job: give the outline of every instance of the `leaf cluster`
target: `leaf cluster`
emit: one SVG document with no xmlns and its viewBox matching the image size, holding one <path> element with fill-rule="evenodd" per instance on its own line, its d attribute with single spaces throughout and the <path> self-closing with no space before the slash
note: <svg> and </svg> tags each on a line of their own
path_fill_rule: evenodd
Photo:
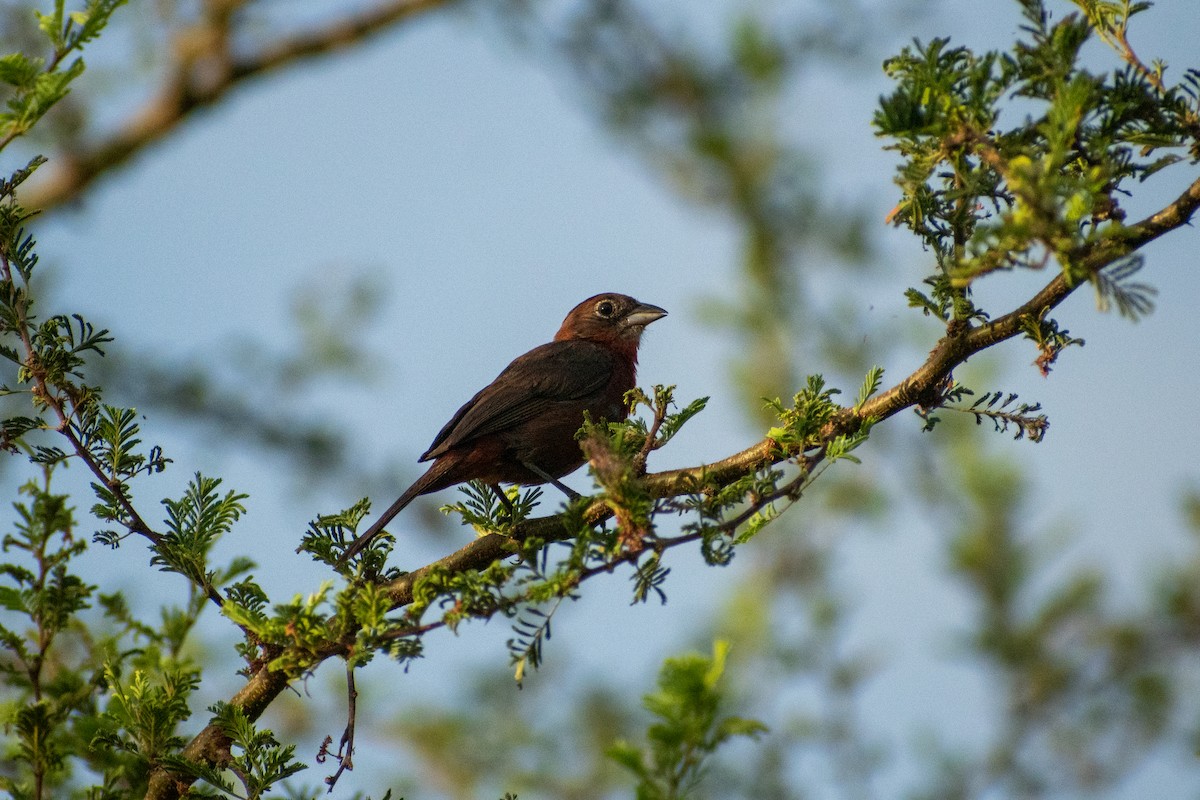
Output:
<svg viewBox="0 0 1200 800">
<path fill-rule="evenodd" d="M 859 463 L 853 451 L 867 440 L 875 420 L 861 411 L 882 384 L 883 368 L 873 367 L 865 376 L 853 408 L 844 408 L 833 400 L 841 391 L 826 385 L 822 375 L 809 376 L 806 387 L 795 395 L 790 408 L 777 399 L 767 401 L 767 407 L 777 415 L 779 424 L 768 431 L 767 438 L 800 469 L 798 474 L 787 475 L 784 470 L 772 467 L 760 469 L 738 478 L 718 483 L 699 478 L 696 490 L 682 497 L 660 503 L 660 508 L 695 517 L 682 525 L 682 540 L 699 539 L 706 563 L 716 566 L 727 565 L 733 558 L 736 547 L 749 541 L 782 513 L 777 503 L 795 503 L 818 473 L 812 470 L 816 464 L 827 466 L 841 459 Z M 662 597 L 661 584 L 666 575 L 657 561 L 651 560 L 641 566 L 637 574 L 637 598 L 644 600 L 652 591 Z"/>
<path fill-rule="evenodd" d="M 6 698 L 0 712 L 8 732 L 6 769 L 0 783 L 12 796 L 41 798 L 92 781 L 88 797 L 117 798 L 145 794 L 151 771 L 166 765 L 225 790 L 230 784 L 212 764 L 189 770 L 180 752 L 190 737 L 182 728 L 191 718 L 190 701 L 200 683 L 200 669 L 182 653 L 200 615 L 211 602 L 244 628 L 238 650 L 255 666 L 274 658 L 297 675 L 317 660 L 312 651 L 329 646 L 321 595 L 268 611 L 265 594 L 246 574 L 253 564 L 241 558 L 220 569 L 209 564 L 213 546 L 243 515 L 245 494 L 220 491 L 221 480 L 197 474 L 180 499 L 165 499 L 166 531 L 155 531 L 138 512 L 132 489 L 135 479 L 164 470 L 170 462 L 160 448 L 144 446 L 137 411 L 104 403 L 99 389 L 86 383 L 89 360 L 103 356 L 111 337 L 78 314 L 37 317 L 32 286 L 38 262 L 36 242 L 26 227 L 31 215 L 17 202 L 16 191 L 45 160 L 38 157 L 0 183 L 0 356 L 10 367 L 0 379 L 0 396 L 28 396 L 30 412 L 5 414 L 0 423 L 0 448 L 27 457 L 44 477 L 21 488 L 32 501 L 14 503 L 18 522 L 3 538 L 5 552 L 21 553 L 22 559 L 0 565 L 0 610 L 28 621 L 28 631 L 0 625 L 0 639 L 8 656 L 0 661 L 0 686 Z M 78 537 L 68 499 L 49 490 L 53 474 L 73 460 L 92 475 L 93 516 L 118 528 L 97 531 L 96 541 L 115 547 L 132 532 L 146 538 L 152 545 L 151 564 L 188 578 L 183 606 L 164 606 L 153 624 L 136 617 L 120 593 L 100 594 L 79 575 L 76 560 L 87 550 L 87 539 Z M 99 33 L 120 0 L 91 0 L 83 12 L 67 13 L 61 0 L 39 18 L 39 26 L 52 52 L 46 60 L 18 53 L 0 58 L 0 82 L 9 86 L 7 113 L 0 114 L 0 149 L 25 132 L 60 98 L 84 65 L 63 60 Z M 248 796 L 256 796 L 297 769 L 289 748 L 279 748 L 269 732 L 254 732 L 240 709 L 224 705 L 213 711 L 237 750 L 229 764 Z M 84 619 L 96 605 L 103 621 Z"/>
<path fill-rule="evenodd" d="M 17 137 L 28 133 L 43 115 L 67 94 L 71 83 L 84 72 L 84 63 L 80 57 L 65 64 L 66 59 L 100 34 L 117 8 L 124 4 L 125 0 L 88 0 L 83 10 L 67 13 L 64 0 L 55 0 L 50 13 L 34 12 L 50 53 L 48 57 L 38 57 L 15 52 L 0 57 L 0 83 L 6 90 L 3 95 L 8 110 L 0 113 L 0 149 Z"/>
<path fill-rule="evenodd" d="M 640 800 L 675 800 L 688 796 L 702 778 L 712 756 L 721 745 L 735 737 L 755 738 L 767 731 L 766 726 L 755 720 L 721 714 L 727 701 L 721 687 L 729 649 L 728 643 L 719 640 L 714 643 L 711 657 L 695 653 L 666 659 L 660 671 L 657 690 L 643 698 L 643 705 L 657 720 L 647 728 L 646 743 L 640 746 L 625 740 L 618 741 L 607 751 L 610 757 L 633 774 L 637 781 L 636 797 Z"/>
<path fill-rule="evenodd" d="M 24 226 L 28 216 L 11 193 L 40 163 L 36 158 L 26 169 L 13 175 L 5 184 L 10 194 L 0 197 L 0 353 L 14 368 L 0 385 L 0 395 L 29 394 L 34 415 L 12 414 L 0 419 L 0 447 L 12 453 L 25 452 L 35 464 L 51 465 L 69 459 L 81 459 L 95 478 L 91 485 L 98 501 L 91 511 L 99 518 L 152 538 L 150 529 L 134 510 L 129 481 L 139 474 L 161 472 L 169 462 L 158 445 L 143 449 L 136 410 L 103 404 L 100 390 L 84 382 L 87 359 L 104 356 L 104 345 L 112 340 L 107 330 L 98 329 L 80 315 L 53 315 L 39 323 L 30 288 L 37 262 L 35 242 Z M 96 532 L 98 540 L 115 547 L 123 535 L 111 529 Z M 66 447 L 47 443 L 45 433 L 64 436 Z"/>
<path fill-rule="evenodd" d="M 228 760 L 219 767 L 178 756 L 165 757 L 163 764 L 177 774 L 190 776 L 204 781 L 227 795 L 253 800 L 268 796 L 268 790 L 277 783 L 307 768 L 295 759 L 295 745 L 281 746 L 271 731 L 257 729 L 241 708 L 219 701 L 208 710 L 214 715 L 214 722 L 228 738 L 231 746 Z M 200 796 L 221 798 L 220 794 L 194 792 Z M 233 776 L 241 786 L 240 793 L 227 775 Z"/>
<path fill-rule="evenodd" d="M 7 624 L 0 626 L 0 638 L 8 657 L 0 661 L 0 685 L 8 699 L 0 712 L 11 737 L 8 744 L 11 768 L 0 782 L 14 796 L 47 796 L 47 792 L 68 785 L 80 767 L 96 777 L 91 796 L 102 798 L 126 797 L 144 791 L 147 771 L 158 757 L 172 752 L 186 741 L 178 726 L 190 717 L 188 699 L 200 683 L 199 669 L 180 654 L 204 600 L 183 609 L 166 608 L 153 626 L 135 618 L 121 594 L 100 594 L 77 574 L 88 541 L 71 536 L 74 523 L 67 497 L 53 493 L 50 483 L 56 466 L 45 465 L 43 482 L 30 482 L 21 489 L 31 502 L 14 504 L 19 523 L 4 538 L 4 550 L 22 553 L 32 568 L 6 562 L 0 570 L 0 609 L 28 623 L 25 632 Z M 87 619 L 84 615 L 96 605 L 103 611 L 103 620 Z"/>
<path fill-rule="evenodd" d="M 867 440 L 873 420 L 861 419 L 852 431 L 828 436 L 829 431 L 842 417 L 845 409 L 832 399 L 842 391 L 827 386 L 822 375 L 809 375 L 805 388 L 795 394 L 790 408 L 777 399 L 766 400 L 767 407 L 778 415 L 780 424 L 770 429 L 766 436 L 777 445 L 781 453 L 794 456 L 819 447 L 824 459 L 831 462 L 844 458 L 857 463 L 857 458 L 850 453 Z M 882 381 L 883 369 L 875 366 L 865 377 L 854 408 L 859 410 L 878 389 Z"/>
<path fill-rule="evenodd" d="M 86 548 L 86 544 L 68 536 L 73 523 L 66 496 L 51 493 L 47 482 L 29 482 L 19 490 L 31 500 L 12 504 L 18 516 L 13 532 L 3 535 L 3 551 L 18 551 L 29 558 L 32 568 L 13 563 L 0 564 L 0 610 L 5 611 L 0 637 L 5 656 L 0 659 L 0 684 L 9 696 L 29 698 L 27 702 L 7 702 L 0 708 L 5 728 L 11 732 L 8 756 L 25 768 L 0 775 L 0 788 L 15 796 L 29 794 L 36 775 L 42 783 L 60 781 L 80 740 L 69 724 L 75 714 L 94 711 L 93 680 L 84 670 L 59 670 L 59 645 L 77 639 L 83 632 L 76 615 L 91 606 L 96 588 L 71 571 L 72 563 Z"/>
<path fill-rule="evenodd" d="M 159 538 L 153 545 L 154 554 L 150 562 L 165 572 L 179 573 L 207 592 L 251 568 L 252 564 L 247 560 L 239 559 L 225 571 L 218 573 L 209 567 L 209 555 L 214 544 L 227 533 L 245 511 L 242 501 L 247 500 L 247 495 L 230 490 L 223 495 L 218 491 L 222 481 L 216 478 L 209 478 L 197 473 L 187 487 L 183 496 L 176 500 L 165 499 L 167 533 Z"/>
<path fill-rule="evenodd" d="M 1148 3 L 1077 1 L 1083 14 L 1068 14 L 1053 21 L 1042 0 L 1021 0 L 1025 36 L 1008 52 L 977 53 L 943 38 L 912 45 L 884 64 L 897 87 L 881 99 L 873 124 L 902 158 L 896 179 L 902 194 L 889 219 L 912 230 L 935 255 L 937 270 L 924 281 L 933 291 L 908 290 L 909 304 L 946 322 L 986 320 L 990 314 L 974 305 L 969 289 L 974 280 L 997 270 L 1044 267 L 1055 260 L 1070 285 L 1091 281 L 1102 309 L 1114 304 L 1122 314 L 1135 318 L 1151 310 L 1152 287 L 1126 282 L 1136 263 L 1099 272 L 1082 267 L 1081 253 L 1103 246 L 1119 247 L 1127 233 L 1120 199 L 1130 181 L 1142 181 L 1172 163 L 1200 160 L 1199 75 L 1189 70 L 1177 84 L 1168 84 L 1161 63 L 1149 68 L 1134 55 L 1127 38 L 1130 19 L 1150 7 Z M 1124 66 L 1098 75 L 1081 66 L 1081 49 L 1095 35 L 1113 47 Z M 1046 366 L 1062 347 L 1041 330 L 1030 334 L 1046 357 L 1038 366 Z"/>
</svg>

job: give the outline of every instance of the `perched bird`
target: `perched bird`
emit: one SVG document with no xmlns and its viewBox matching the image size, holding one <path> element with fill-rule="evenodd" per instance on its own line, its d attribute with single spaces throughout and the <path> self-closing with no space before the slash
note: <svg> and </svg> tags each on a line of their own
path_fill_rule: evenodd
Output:
<svg viewBox="0 0 1200 800">
<path fill-rule="evenodd" d="M 514 360 L 488 385 L 461 407 L 439 433 L 419 461 L 434 462 L 345 552 L 338 564 L 345 563 L 372 540 L 407 505 L 418 496 L 472 480 L 481 480 L 490 486 L 507 503 L 498 483 L 532 484 L 552 483 L 570 493 L 558 480 L 577 469 L 586 461 L 575 435 L 583 424 L 585 412 L 594 420 L 622 421 L 629 414 L 623 395 L 635 387 L 638 345 L 645 327 L 668 313 L 661 308 L 621 294 L 605 293 L 584 300 L 568 314 L 553 341 L 537 347 Z"/>
</svg>

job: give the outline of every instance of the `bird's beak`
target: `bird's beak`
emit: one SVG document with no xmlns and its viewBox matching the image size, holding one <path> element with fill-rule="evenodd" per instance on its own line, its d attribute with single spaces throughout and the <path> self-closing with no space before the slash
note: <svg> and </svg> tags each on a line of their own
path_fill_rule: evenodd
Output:
<svg viewBox="0 0 1200 800">
<path fill-rule="evenodd" d="M 666 316 L 668 312 L 660 307 L 651 304 L 639 303 L 636 307 L 627 314 L 624 320 L 624 324 L 629 327 L 643 328 L 653 322 Z"/>
</svg>

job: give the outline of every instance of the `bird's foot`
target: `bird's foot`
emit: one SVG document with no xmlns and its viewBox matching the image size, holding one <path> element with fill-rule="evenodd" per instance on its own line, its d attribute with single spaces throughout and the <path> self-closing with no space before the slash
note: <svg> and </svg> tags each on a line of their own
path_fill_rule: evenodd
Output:
<svg viewBox="0 0 1200 800">
<path fill-rule="evenodd" d="M 572 501 L 577 500 L 583 496 L 553 476 L 539 468 L 537 465 L 523 461 L 522 465 L 527 469 L 554 486 L 562 492 Z"/>
<path fill-rule="evenodd" d="M 515 509 L 513 504 L 503 489 L 497 484 L 492 484 L 490 487 L 505 510 L 510 520 L 515 519 Z"/>
</svg>

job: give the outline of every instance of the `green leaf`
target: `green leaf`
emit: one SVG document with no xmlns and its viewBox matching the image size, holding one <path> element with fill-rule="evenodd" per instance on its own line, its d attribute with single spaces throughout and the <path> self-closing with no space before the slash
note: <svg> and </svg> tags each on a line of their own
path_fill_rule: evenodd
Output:
<svg viewBox="0 0 1200 800">
<path fill-rule="evenodd" d="M 56 50 L 62 48 L 64 43 L 64 28 L 63 24 L 64 10 L 64 0 L 55 0 L 53 14 L 43 14 L 35 10 L 35 15 L 38 21 L 38 27 L 44 33 Z"/>
<path fill-rule="evenodd" d="M 16 88 L 30 88 L 43 67 L 45 62 L 41 59 L 30 58 L 21 53 L 11 53 L 0 57 L 0 81 Z"/>
<path fill-rule="evenodd" d="M 624 740 L 617 740 L 606 751 L 607 755 L 638 778 L 637 793 L 639 798 L 678 798 L 690 793 L 703 777 L 706 763 L 721 744 L 736 736 L 755 737 L 768 729 L 758 721 L 720 714 L 724 699 L 721 689 L 730 647 L 727 641 L 716 640 L 711 656 L 692 653 L 666 659 L 659 674 L 657 691 L 643 697 L 643 706 L 658 718 L 647 730 L 646 745 L 640 748 Z"/>
<path fill-rule="evenodd" d="M 23 612 L 27 611 L 23 599 L 22 593 L 13 587 L 0 586 L 0 608 L 10 611 L 19 612 Z"/>
<path fill-rule="evenodd" d="M 884 373 L 884 369 L 879 366 L 874 366 L 869 370 L 859 391 L 854 410 L 859 412 L 865 404 L 878 390 L 881 384 Z"/>
</svg>

